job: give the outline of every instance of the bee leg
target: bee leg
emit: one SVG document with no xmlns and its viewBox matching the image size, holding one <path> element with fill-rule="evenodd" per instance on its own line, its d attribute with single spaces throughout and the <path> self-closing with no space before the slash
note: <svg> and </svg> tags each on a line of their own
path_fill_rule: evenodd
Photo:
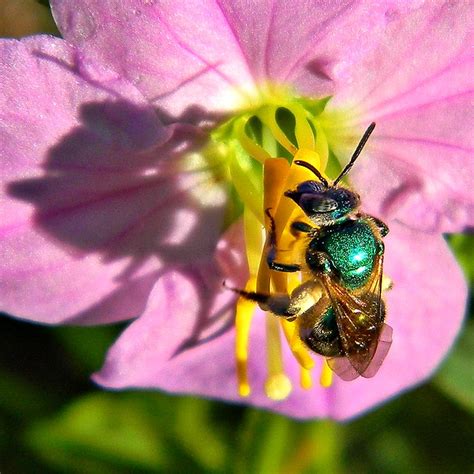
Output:
<svg viewBox="0 0 474 474">
<path fill-rule="evenodd" d="M 383 275 L 382 280 L 382 291 L 385 292 L 390 290 L 393 289 L 393 282 L 390 278 L 385 275 Z"/>
<path fill-rule="evenodd" d="M 374 216 L 366 215 L 366 218 L 374 224 L 378 229 L 382 237 L 384 237 L 389 233 L 389 229 L 387 225 L 382 221 Z"/>
<path fill-rule="evenodd" d="M 377 252 L 379 256 L 382 256 L 384 253 L 385 249 L 385 245 L 382 241 L 378 241 L 377 244 Z"/>
<path fill-rule="evenodd" d="M 290 321 L 294 320 L 299 310 L 292 302 L 289 295 L 282 293 L 273 294 L 271 295 L 258 292 L 250 292 L 243 290 L 225 286 L 229 289 L 244 298 L 259 303 L 262 310 L 269 311 L 278 316 L 284 317 Z"/>
<path fill-rule="evenodd" d="M 270 252 L 267 256 L 267 263 L 270 269 L 273 270 L 283 272 L 296 272 L 301 270 L 301 269 L 300 265 L 296 264 L 286 264 L 274 261 L 275 256 L 275 252 Z"/>
<path fill-rule="evenodd" d="M 306 223 L 301 221 L 294 221 L 291 225 L 291 230 L 293 235 L 298 235 L 298 233 L 311 233 L 314 229 L 313 227 Z"/>
<path fill-rule="evenodd" d="M 325 252 L 317 251 L 313 251 L 308 256 L 308 263 L 311 270 L 318 272 L 325 275 L 333 275 L 337 272 L 329 256 Z"/>
<path fill-rule="evenodd" d="M 265 209 L 265 213 L 268 217 L 270 221 L 269 243 L 269 248 L 266 259 L 268 267 L 272 270 L 283 272 L 296 272 L 301 270 L 300 265 L 296 264 L 288 264 L 277 262 L 275 261 L 277 249 L 276 238 L 276 234 L 275 221 L 273 217 L 270 212 L 270 208 Z"/>
</svg>

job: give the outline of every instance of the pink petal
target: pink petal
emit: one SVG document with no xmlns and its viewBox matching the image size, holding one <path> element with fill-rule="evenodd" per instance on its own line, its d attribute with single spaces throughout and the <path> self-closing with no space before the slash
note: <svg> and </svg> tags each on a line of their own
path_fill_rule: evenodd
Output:
<svg viewBox="0 0 474 474">
<path fill-rule="evenodd" d="M 52 3 L 55 17 L 65 38 L 79 46 L 94 58 L 98 58 L 132 81 L 147 97 L 165 110 L 169 114 L 174 115 L 188 113 L 193 106 L 213 110 L 227 110 L 236 106 L 229 96 L 248 85 L 252 89 L 252 77 L 241 53 L 239 43 L 218 6 L 210 0 L 199 0 L 176 3 L 171 1 L 160 3 L 150 2 L 106 0 L 100 2 L 86 0 L 80 2 L 64 1 Z"/>
<path fill-rule="evenodd" d="M 286 351 L 286 368 L 295 384 L 294 391 L 285 402 L 272 402 L 264 396 L 263 387 L 266 375 L 264 323 L 263 314 L 257 311 L 252 327 L 249 371 L 253 390 L 250 400 L 252 404 L 299 418 L 319 417 L 350 418 L 419 383 L 431 375 L 450 347 L 461 325 L 467 293 L 463 276 L 441 237 L 428 235 L 422 236 L 396 225 L 387 243 L 386 272 L 393 278 L 395 285 L 388 297 L 388 321 L 394 330 L 392 348 L 377 376 L 372 379 L 359 379 L 350 383 L 336 380 L 332 389 L 323 389 L 316 384 L 314 389 L 305 392 L 297 386 L 298 368 L 292 356 Z M 196 272 L 184 274 L 172 273 L 161 278 L 152 292 L 146 312 L 126 330 L 109 352 L 104 367 L 94 378 L 96 382 L 111 388 L 139 387 L 156 388 L 178 393 L 191 393 L 238 402 L 249 402 L 237 396 L 235 372 L 232 308 L 234 297 L 229 291 L 218 291 L 221 278 L 207 268 L 200 278 Z M 445 277 L 446 273 L 451 276 L 448 282 Z"/>
<path fill-rule="evenodd" d="M 332 92 L 331 71 L 342 59 L 346 67 L 349 62 L 356 61 L 372 44 L 377 35 L 365 34 L 371 30 L 381 31 L 386 22 L 385 15 L 387 7 L 355 1 L 311 2 L 300 0 L 291 2 L 259 1 L 224 1 L 148 2 L 107 0 L 100 2 L 89 0 L 78 2 L 65 0 L 52 2 L 54 13 L 60 29 L 65 38 L 112 67 L 137 85 L 144 94 L 169 113 L 186 115 L 186 109 L 196 107 L 214 111 L 233 109 L 240 103 L 230 100 L 229 96 L 237 94 L 242 102 L 246 97 L 246 92 L 255 95 L 255 84 L 260 85 L 268 82 L 295 86 L 300 92 L 319 97 Z"/>
<path fill-rule="evenodd" d="M 154 111 L 135 88 L 114 73 L 82 61 L 75 51 L 61 40 L 45 37 L 34 37 L 21 42 L 4 40 L 1 44 L 3 89 L 0 117 L 0 132 L 2 136 L 2 219 L 0 231 L 2 236 L 0 297 L 2 310 L 19 317 L 47 323 L 69 322 L 87 324 L 108 322 L 136 316 L 143 310 L 149 292 L 164 265 L 171 261 L 175 263 L 205 259 L 214 249 L 222 214 L 222 205 L 197 209 L 196 199 L 185 191 L 197 187 L 203 176 L 179 176 L 171 164 L 157 163 L 157 158 L 172 154 L 170 150 L 158 146 L 170 135 L 159 122 Z M 197 223 L 210 219 L 205 229 Z"/>
<path fill-rule="evenodd" d="M 387 28 L 376 48 L 351 70 L 340 69 L 336 78 L 337 91 L 328 108 L 352 107 L 353 118 L 351 123 L 361 129 L 373 120 L 378 124 L 367 150 L 367 155 L 372 154 L 374 159 L 362 159 L 353 170 L 352 178 L 370 206 L 371 212 L 390 218 L 395 218 L 415 228 L 441 232 L 461 231 L 474 223 L 474 198 L 472 192 L 474 181 L 474 168 L 472 160 L 474 145 L 472 130 L 474 119 L 472 100 L 474 96 L 473 57 L 470 51 L 473 37 L 472 5 L 467 2 L 430 2 L 401 9 L 393 8 L 387 12 Z M 340 149 L 338 155 L 347 157 L 351 151 Z"/>
<path fill-rule="evenodd" d="M 358 111 L 364 114 L 371 110 L 374 121 L 384 113 L 400 110 L 404 106 L 412 107 L 456 94 L 472 85 L 466 61 L 473 61 L 470 52 L 473 30 L 472 5 L 468 2 L 386 2 L 385 23 L 383 29 L 374 32 L 378 39 L 371 44 L 373 49 L 358 57 L 358 64 L 341 62 L 333 72 L 333 77 L 337 85 L 337 92 L 333 103 L 344 106 L 351 105 Z"/>
<path fill-rule="evenodd" d="M 361 195 L 365 211 L 385 219 L 389 222 L 396 220 L 413 229 L 429 232 L 461 232 L 474 224 L 474 198 L 472 194 L 474 183 L 474 167 L 472 161 L 472 153 L 460 146 L 447 146 L 434 139 L 390 139 L 386 136 L 379 139 L 375 137 L 366 157 L 361 160 L 352 174 L 353 185 Z M 383 125 L 379 128 L 383 134 Z"/>
<path fill-rule="evenodd" d="M 383 18 L 384 9 L 373 5 L 368 16 L 368 7 L 357 1 L 309 2 L 300 0 L 291 2 L 273 1 L 256 1 L 252 2 L 221 0 L 218 4 L 229 24 L 241 48 L 242 53 L 257 83 L 269 82 L 296 87 L 300 93 L 306 93 L 314 97 L 321 97 L 332 92 L 333 86 L 330 74 L 331 69 L 342 57 L 347 60 L 349 50 L 354 61 L 373 39 L 368 35 L 361 36 L 362 32 L 375 27 Z"/>
</svg>

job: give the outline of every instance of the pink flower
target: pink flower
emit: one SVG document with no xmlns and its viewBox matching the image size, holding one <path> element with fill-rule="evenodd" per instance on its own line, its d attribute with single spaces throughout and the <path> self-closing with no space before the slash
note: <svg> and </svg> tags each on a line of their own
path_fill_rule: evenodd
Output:
<svg viewBox="0 0 474 474">
<path fill-rule="evenodd" d="M 472 139 L 472 6 L 458 2 L 352 2 L 190 1 L 185 2 L 53 0 L 53 11 L 64 40 L 44 36 L 1 41 L 0 127 L 2 144 L 1 309 L 20 318 L 51 324 L 101 324 L 139 316 L 109 351 L 103 370 L 94 376 L 97 382 L 110 388 L 149 387 L 239 401 L 234 356 L 234 294 L 222 290 L 222 279 L 244 286 L 252 241 L 243 241 L 238 213 L 243 201 L 245 213 L 261 200 L 255 162 L 230 160 L 230 150 L 247 152 L 244 135 L 235 132 L 238 122 L 264 104 L 307 111 L 316 103 L 316 152 L 346 160 L 367 123 L 377 121 L 377 130 L 350 177 L 354 188 L 362 195 L 363 210 L 384 219 L 391 229 L 386 241 L 385 269 L 395 286 L 387 295 L 389 322 L 395 332 L 392 348 L 377 376 L 348 383 L 336 379 L 331 387 L 305 390 L 294 383 L 292 392 L 284 401 L 269 400 L 263 389 L 267 376 L 264 313 L 256 312 L 251 329 L 248 371 L 252 388 L 248 402 L 296 417 L 349 418 L 428 378 L 450 348 L 461 325 L 467 292 L 464 279 L 441 234 L 462 231 L 474 222 Z M 286 346 L 282 349 L 287 379 L 298 380 L 299 367 Z M 331 95 L 329 102 L 306 103 L 302 97 L 318 99 Z M 237 124 L 228 136 L 224 119 Z M 273 134 L 273 147 L 282 144 Z M 312 134 L 299 132 L 302 141 Z"/>
</svg>

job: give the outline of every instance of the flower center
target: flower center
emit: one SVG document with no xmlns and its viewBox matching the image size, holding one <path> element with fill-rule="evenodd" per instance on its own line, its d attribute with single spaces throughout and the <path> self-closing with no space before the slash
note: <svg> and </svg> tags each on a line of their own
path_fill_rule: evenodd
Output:
<svg viewBox="0 0 474 474">
<path fill-rule="evenodd" d="M 284 196 L 284 192 L 295 188 L 299 183 L 315 178 L 308 169 L 295 164 L 295 160 L 302 160 L 314 165 L 324 177 L 326 172 L 335 176 L 341 167 L 328 145 L 328 134 L 333 137 L 335 128 L 341 129 L 341 117 L 337 117 L 337 127 L 324 110 L 329 99 L 313 100 L 280 92 L 268 96 L 265 101 L 236 115 L 216 129 L 211 135 L 214 147 L 223 147 L 230 179 L 241 206 L 233 206 L 243 212 L 246 252 L 250 277 L 244 291 L 265 294 L 289 294 L 309 276 L 299 273 L 286 273 L 270 270 L 267 263 L 268 241 L 270 222 L 264 211 L 269 208 L 275 223 L 278 261 L 287 264 L 296 264 L 304 253 L 304 239 L 300 239 L 291 232 L 290 224 L 295 221 L 307 221 L 305 214 L 292 200 Z M 292 384 L 285 372 L 282 351 L 282 334 L 300 368 L 300 386 L 308 390 L 312 385 L 312 371 L 315 361 L 299 337 L 298 323 L 267 313 L 265 317 L 267 370 L 265 390 L 268 397 L 275 400 L 283 400 L 291 393 Z M 251 323 L 258 304 L 241 296 L 236 303 L 236 343 L 235 347 L 238 387 L 240 396 L 248 396 L 251 390 L 248 371 L 248 346 Z M 328 388 L 332 382 L 332 373 L 324 360 L 320 358 L 320 384 Z"/>
</svg>

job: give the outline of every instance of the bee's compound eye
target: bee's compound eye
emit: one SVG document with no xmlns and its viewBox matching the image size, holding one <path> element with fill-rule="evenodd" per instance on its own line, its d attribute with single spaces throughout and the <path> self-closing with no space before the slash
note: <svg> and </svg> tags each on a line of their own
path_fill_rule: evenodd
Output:
<svg viewBox="0 0 474 474">
<path fill-rule="evenodd" d="M 313 213 L 326 213 L 331 212 L 339 208 L 338 202 L 334 199 L 321 197 L 311 197 L 308 203 L 310 208 Z"/>
<path fill-rule="evenodd" d="M 306 181 L 299 184 L 297 188 L 297 192 L 301 194 L 308 193 L 312 194 L 320 192 L 324 190 L 324 186 L 320 183 L 315 181 L 309 180 L 311 181 Z"/>
</svg>

